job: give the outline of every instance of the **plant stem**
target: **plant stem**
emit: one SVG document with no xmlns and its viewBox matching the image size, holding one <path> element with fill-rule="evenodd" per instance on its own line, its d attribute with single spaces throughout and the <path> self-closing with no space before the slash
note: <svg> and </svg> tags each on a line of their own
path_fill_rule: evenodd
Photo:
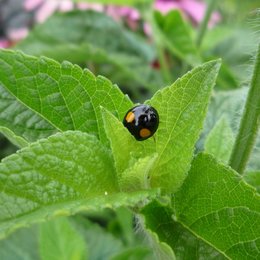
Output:
<svg viewBox="0 0 260 260">
<path fill-rule="evenodd" d="M 210 0 L 207 8 L 206 13 L 204 17 L 202 22 L 201 23 L 198 31 L 196 43 L 197 47 L 200 47 L 203 39 L 206 32 L 208 23 L 212 13 L 214 9 L 217 2 L 216 0 Z"/>
<path fill-rule="evenodd" d="M 252 80 L 251 79 L 250 87 L 247 98 L 242 118 L 240 124 L 239 132 L 236 138 L 235 144 L 233 148 L 229 164 L 234 169 L 239 173 L 243 174 L 256 140 L 257 134 L 260 124 L 260 43 L 258 47 L 258 52 L 256 58 L 255 63 Z"/>
</svg>

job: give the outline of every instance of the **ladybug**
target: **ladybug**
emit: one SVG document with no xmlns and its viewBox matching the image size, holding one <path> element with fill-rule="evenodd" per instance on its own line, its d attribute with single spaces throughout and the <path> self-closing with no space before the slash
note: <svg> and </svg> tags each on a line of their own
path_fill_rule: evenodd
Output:
<svg viewBox="0 0 260 260">
<path fill-rule="evenodd" d="M 155 108 L 152 107 L 148 105 L 142 104 L 137 106 L 136 106 L 127 111 L 123 121 L 124 126 L 128 129 L 131 134 L 139 141 L 145 140 L 151 137 L 156 131 L 158 127 L 159 123 L 159 117 L 158 113 Z"/>
</svg>

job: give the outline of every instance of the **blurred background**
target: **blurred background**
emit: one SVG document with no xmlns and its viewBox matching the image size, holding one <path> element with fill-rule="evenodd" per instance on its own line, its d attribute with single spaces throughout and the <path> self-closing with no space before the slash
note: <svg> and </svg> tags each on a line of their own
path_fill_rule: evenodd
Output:
<svg viewBox="0 0 260 260">
<path fill-rule="evenodd" d="M 178 78 L 194 67 L 207 61 L 218 58 L 222 58 L 222 66 L 216 84 L 203 131 L 197 145 L 197 151 L 203 150 L 206 137 L 217 124 L 224 127 L 233 138 L 237 131 L 251 76 L 255 52 L 260 41 L 260 8 L 259 0 L 228 0 L 224 1 L 202 0 L 128 0 L 124 1 L 116 0 L 85 1 L 59 0 L 0 0 L 0 48 L 6 48 L 17 49 L 31 55 L 39 56 L 43 55 L 61 62 L 66 60 L 88 69 L 96 75 L 103 75 L 116 84 L 137 103 L 141 103 L 152 96 L 157 90 L 171 84 Z M 78 216 L 73 225 L 79 230 L 89 230 L 83 234 L 90 244 L 92 259 L 98 259 L 98 253 L 107 245 L 106 253 L 111 255 L 117 252 L 122 252 L 130 245 L 136 246 L 140 243 L 146 243 L 133 232 L 133 216 L 125 209 L 121 209 L 116 212 L 106 211 L 102 213 L 85 216 Z M 25 252 L 28 246 L 26 240 L 33 241 L 39 229 L 34 227 L 28 231 L 21 230 L 6 243 L 14 244 L 19 242 Z M 259 137 L 248 167 L 248 173 L 260 168 L 260 139 Z M 4 136 L 0 134 L 0 159 L 16 151 L 16 147 L 9 142 Z M 142 246 L 139 253 L 149 256 L 149 247 L 145 251 Z M 52 228 L 53 222 L 44 227 L 46 237 L 48 237 L 48 228 Z M 37 259 L 35 251 L 29 249 L 31 259 Z M 8 256 L 9 251 L 0 251 L 0 259 L 2 255 Z M 102 241 L 95 244 L 93 240 L 93 233 L 97 234 L 96 241 Z M 60 226 L 68 224 L 65 220 Z"/>
</svg>

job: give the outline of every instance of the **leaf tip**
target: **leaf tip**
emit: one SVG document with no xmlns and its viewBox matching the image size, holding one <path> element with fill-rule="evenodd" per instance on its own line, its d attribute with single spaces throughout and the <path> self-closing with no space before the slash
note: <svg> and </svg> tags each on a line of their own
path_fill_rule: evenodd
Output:
<svg viewBox="0 0 260 260">
<path fill-rule="evenodd" d="M 212 68 L 215 68 L 217 72 L 220 68 L 222 63 L 222 59 L 221 58 L 217 58 L 219 59 L 212 60 L 204 64 L 212 64 Z"/>
</svg>

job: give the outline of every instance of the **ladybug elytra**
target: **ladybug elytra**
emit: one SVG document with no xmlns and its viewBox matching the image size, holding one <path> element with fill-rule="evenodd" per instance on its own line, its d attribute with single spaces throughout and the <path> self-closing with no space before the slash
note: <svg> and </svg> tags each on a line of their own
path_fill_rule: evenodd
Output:
<svg viewBox="0 0 260 260">
<path fill-rule="evenodd" d="M 152 136 L 156 131 L 158 127 L 159 123 L 159 117 L 158 113 L 155 108 L 151 107 L 152 106 L 142 104 L 134 107 L 127 111 L 123 121 L 124 126 L 128 129 L 131 134 L 139 141 L 145 140 Z"/>
</svg>

